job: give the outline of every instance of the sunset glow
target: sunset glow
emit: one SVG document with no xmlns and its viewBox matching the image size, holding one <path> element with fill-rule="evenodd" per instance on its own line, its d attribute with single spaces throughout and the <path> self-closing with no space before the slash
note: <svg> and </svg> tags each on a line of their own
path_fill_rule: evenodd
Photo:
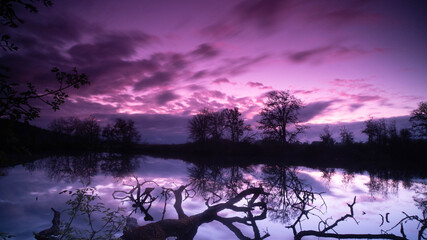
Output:
<svg viewBox="0 0 427 240">
<path fill-rule="evenodd" d="M 88 75 L 91 85 L 71 92 L 70 98 L 57 114 L 43 106 L 41 118 L 34 123 L 45 128 L 52 119 L 62 116 L 86 117 L 92 115 L 105 122 L 120 116 L 134 119 L 146 141 L 160 143 L 185 142 L 187 138 L 186 127 L 187 120 L 205 106 L 214 110 L 238 107 L 248 123 L 255 125 L 266 93 L 273 90 L 288 90 L 303 101 L 305 107 L 301 113 L 301 120 L 308 125 L 360 122 L 371 118 L 387 118 L 408 116 L 418 103 L 427 99 L 427 24 L 425 4 L 421 1 L 299 1 L 295 0 L 201 1 L 196 0 L 180 1 L 58 1 L 50 8 L 41 7 L 38 14 L 20 12 L 24 23 L 10 31 L 19 47 L 19 52 L 2 55 L 1 62 L 13 69 L 11 78 L 22 83 L 31 81 L 41 90 L 55 82 L 49 71 L 54 65 L 66 71 L 76 67 L 80 72 Z"/>
</svg>

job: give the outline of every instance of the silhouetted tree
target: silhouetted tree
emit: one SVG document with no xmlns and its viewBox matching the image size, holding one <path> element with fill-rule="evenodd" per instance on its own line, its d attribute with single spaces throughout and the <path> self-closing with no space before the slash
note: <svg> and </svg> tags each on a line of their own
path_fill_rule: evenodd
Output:
<svg viewBox="0 0 427 240">
<path fill-rule="evenodd" d="M 329 145 L 333 145 L 335 142 L 335 141 L 332 136 L 329 130 L 329 125 L 326 125 L 323 130 L 323 131 L 320 135 L 320 139 L 321 139 L 323 144 Z"/>
<path fill-rule="evenodd" d="M 223 138 L 224 133 L 225 129 L 225 121 L 224 114 L 221 110 L 216 112 L 208 112 L 208 127 L 210 138 L 215 141 L 217 141 Z"/>
<path fill-rule="evenodd" d="M 89 116 L 89 117 L 81 121 L 76 130 L 75 136 L 83 137 L 89 144 L 93 144 L 97 142 L 100 136 L 101 128 L 99 124 L 97 119 L 93 116 Z"/>
<path fill-rule="evenodd" d="M 27 82 L 26 86 L 26 90 L 17 83 L 10 79 L 8 75 L 9 69 L 0 64 L 0 118 L 6 117 L 13 120 L 18 120 L 23 119 L 26 121 L 32 120 L 39 117 L 40 108 L 34 106 L 33 100 L 39 100 L 48 105 L 55 111 L 59 110 L 59 106 L 64 103 L 68 96 L 65 91 L 69 88 L 79 88 L 90 83 L 86 74 L 79 74 L 75 67 L 71 73 L 62 72 L 56 67 L 52 68 L 51 72 L 55 74 L 58 85 L 54 89 L 46 88 L 41 94 L 31 82 Z M 0 23 L 5 27 L 17 28 L 19 24 L 24 22 L 16 14 L 16 8 L 23 7 L 30 12 L 34 13 L 38 12 L 33 0 L 2 0 L 0 3 Z M 5 51 L 17 51 L 18 47 L 12 43 L 10 35 L 5 34 L 1 31 L 0 36 L 0 47 Z M 52 6 L 52 1 L 48 0 L 39 0 L 47 7 Z"/>
<path fill-rule="evenodd" d="M 410 122 L 412 123 L 412 127 L 417 136 L 423 137 L 427 137 L 427 102 L 420 102 L 417 108 L 412 111 L 411 114 Z"/>
<path fill-rule="evenodd" d="M 25 21 L 18 17 L 16 13 L 17 7 L 19 10 L 20 6 L 31 13 L 37 13 L 38 11 L 37 7 L 34 4 L 35 0 L 0 0 L 0 24 L 6 27 L 16 28 L 20 25 L 17 24 L 21 24 Z M 11 40 L 11 36 L 2 32 L 0 34 L 0 47 L 5 51 L 15 51 L 19 49 Z M 53 5 L 51 0 L 36 0 L 39 2 L 43 2 L 44 6 L 49 7 Z"/>
<path fill-rule="evenodd" d="M 65 134 L 70 135 L 74 135 L 78 127 L 78 124 L 79 126 L 81 121 L 79 118 L 75 117 L 71 117 L 67 118 L 62 117 L 60 118 L 55 119 L 50 123 L 49 128 L 49 129 L 53 131 L 53 132 Z"/>
<path fill-rule="evenodd" d="M 198 114 L 194 115 L 192 119 L 189 122 L 188 128 L 190 136 L 189 137 L 193 140 L 197 142 L 206 142 L 209 136 L 209 110 L 207 109 L 202 109 Z"/>
<path fill-rule="evenodd" d="M 0 117 L 6 117 L 15 120 L 23 119 L 26 121 L 32 120 L 39 117 L 40 108 L 34 106 L 32 102 L 34 100 L 39 100 L 48 105 L 55 111 L 59 110 L 59 106 L 64 103 L 68 95 L 65 90 L 69 88 L 79 88 L 90 83 L 86 75 L 84 74 L 79 74 L 75 68 L 72 73 L 62 72 L 57 68 L 53 68 L 52 72 L 56 74 L 56 79 L 58 83 L 58 87 L 54 89 L 45 89 L 44 93 L 39 93 L 34 85 L 27 81 L 27 90 L 23 91 L 17 90 L 20 88 L 18 84 L 11 81 L 8 76 L 3 73 L 0 73 Z"/>
<path fill-rule="evenodd" d="M 399 137 L 402 142 L 409 142 L 411 139 L 412 134 L 411 133 L 410 129 L 406 128 L 402 128 L 404 129 L 401 129 L 399 133 Z"/>
<path fill-rule="evenodd" d="M 295 141 L 298 134 L 302 133 L 307 127 L 299 125 L 300 122 L 298 118 L 299 111 L 302 107 L 302 102 L 294 96 L 289 93 L 289 91 L 272 91 L 267 94 L 268 99 L 260 114 L 262 118 L 257 122 L 261 125 L 258 128 L 270 139 L 278 141 L 284 144 Z M 292 132 L 290 129 L 292 127 Z"/>
<path fill-rule="evenodd" d="M 250 129 L 249 125 L 245 126 L 242 119 L 240 118 L 241 114 L 237 108 L 233 109 L 226 109 L 222 111 L 211 111 L 205 107 L 196 115 L 189 121 L 188 129 L 190 134 L 190 138 L 194 141 L 199 142 L 204 142 L 210 140 L 217 141 L 223 139 L 226 131 L 230 132 L 231 140 L 234 142 L 238 142 L 244 131 Z"/>
<path fill-rule="evenodd" d="M 342 126 L 340 129 L 340 133 L 341 143 L 344 144 L 349 145 L 354 143 L 354 137 L 353 132 L 349 131 L 345 126 Z"/>
<path fill-rule="evenodd" d="M 240 191 L 235 197 L 228 199 L 223 202 L 212 205 L 206 203 L 207 209 L 198 214 L 188 216 L 182 207 L 183 201 L 192 195 L 190 194 L 191 190 L 188 190 L 189 185 L 183 185 L 176 189 L 164 188 L 162 195 L 168 198 L 174 197 L 175 201 L 173 206 L 178 216 L 178 219 L 164 219 L 142 226 L 138 226 L 135 218 L 128 218 L 126 226 L 120 239 L 165 239 L 169 237 L 177 237 L 177 239 L 193 239 L 197 232 L 200 225 L 214 221 L 220 222 L 230 230 L 240 239 L 254 239 L 261 240 L 270 236 L 269 233 L 261 234 L 256 222 L 267 218 L 267 206 L 264 198 L 269 194 L 260 187 L 250 187 L 245 190 Z M 115 197 L 116 199 L 132 201 L 134 207 L 139 207 L 146 214 L 144 219 L 154 220 L 147 215 L 152 203 L 159 198 L 152 195 L 154 189 L 152 186 L 143 188 L 147 181 L 141 183 L 137 181 L 137 186 L 133 187 L 129 192 L 121 191 L 115 191 L 115 193 L 124 195 L 121 197 Z M 247 237 L 235 224 L 244 225 L 252 228 L 254 238 Z M 228 211 L 227 217 L 219 214 L 223 211 Z M 231 216 L 230 212 L 238 214 L 238 216 Z M 244 201 L 244 206 L 240 203 Z"/>
<path fill-rule="evenodd" d="M 371 144 L 379 144 L 383 145 L 388 144 L 393 144 L 398 142 L 399 136 L 397 132 L 396 124 L 395 121 L 392 121 L 387 124 L 384 119 L 375 120 L 371 118 L 365 122 L 365 129 L 361 132 L 368 136 L 368 143 Z M 405 131 L 404 134 L 406 134 Z"/>
<path fill-rule="evenodd" d="M 368 119 L 370 120 L 365 121 L 365 129 L 361 132 L 368 136 L 368 143 L 371 144 L 385 144 L 387 140 L 387 127 L 384 119 L 375 120 L 372 118 Z"/>
<path fill-rule="evenodd" d="M 399 137 L 396 126 L 396 123 L 393 119 L 387 126 L 387 139 L 390 144 L 392 143 L 396 143 L 398 141 Z"/>
<path fill-rule="evenodd" d="M 227 109 L 223 110 L 223 112 L 225 116 L 225 126 L 229 133 L 232 142 L 239 142 L 245 130 L 246 131 L 250 131 L 252 126 L 248 125 L 244 125 L 244 121 L 241 117 L 241 113 L 240 113 L 238 108 L 236 107 L 232 109 Z"/>
<path fill-rule="evenodd" d="M 136 129 L 134 125 L 134 121 L 130 120 L 126 120 L 118 118 L 116 120 L 114 125 L 107 124 L 107 125 L 103 130 L 102 135 L 105 139 L 111 143 L 116 144 L 122 145 L 124 147 L 128 147 L 135 144 L 139 142 L 140 138 L 140 134 L 139 133 Z"/>
<path fill-rule="evenodd" d="M 97 120 L 93 116 L 89 116 L 88 118 L 81 120 L 77 117 L 61 118 L 56 119 L 52 121 L 49 127 L 53 132 L 79 137 L 82 144 L 89 144 L 90 147 L 98 141 L 100 136 L 101 128 Z"/>
</svg>

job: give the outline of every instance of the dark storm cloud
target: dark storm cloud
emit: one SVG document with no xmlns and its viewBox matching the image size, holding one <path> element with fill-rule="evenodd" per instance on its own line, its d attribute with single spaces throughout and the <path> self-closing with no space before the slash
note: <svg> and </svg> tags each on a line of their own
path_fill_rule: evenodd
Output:
<svg viewBox="0 0 427 240">
<path fill-rule="evenodd" d="M 285 57 L 291 61 L 295 63 L 302 63 L 306 62 L 317 63 L 321 63 L 327 60 L 337 60 L 351 58 L 360 56 L 368 53 L 368 51 L 361 49 L 357 47 L 348 47 L 340 45 L 325 45 L 327 46 L 322 46 L 305 50 L 288 53 L 285 53 Z"/>
<path fill-rule="evenodd" d="M 176 94 L 172 91 L 163 91 L 163 92 L 155 97 L 157 105 L 164 105 L 169 102 L 174 100 L 180 98 L 180 96 Z"/>
<path fill-rule="evenodd" d="M 211 44 L 203 43 L 205 44 L 200 44 L 195 50 L 191 52 L 192 55 L 197 56 L 201 58 L 206 58 L 206 59 L 215 57 L 219 55 L 220 53 L 220 51 L 212 45 Z"/>
<path fill-rule="evenodd" d="M 308 21 L 309 21 L 315 24 L 320 24 L 324 23 L 328 24 L 332 27 L 335 27 L 339 25 L 354 23 L 372 23 L 379 20 L 383 17 L 375 12 L 369 11 L 367 5 L 368 5 L 376 1 L 356 0 L 351 0 L 349 1 L 335 1 L 333 5 L 331 4 L 324 4 L 321 2 L 314 2 L 315 8 L 307 14 Z"/>
<path fill-rule="evenodd" d="M 270 89 L 273 87 L 267 86 L 266 86 L 263 84 L 259 82 L 247 82 L 246 85 L 253 88 L 266 89 Z"/>
<path fill-rule="evenodd" d="M 244 56 L 242 57 L 229 59 L 225 59 L 222 64 L 210 73 L 214 76 L 228 75 L 226 74 L 232 75 L 236 75 L 241 74 L 249 70 L 249 68 L 263 61 L 269 57 L 269 55 L 265 54 L 254 57 Z"/>
<path fill-rule="evenodd" d="M 337 78 L 332 81 L 328 82 L 332 85 L 338 87 L 344 87 L 362 89 L 372 88 L 375 86 L 371 84 L 365 79 L 339 79 Z"/>
<path fill-rule="evenodd" d="M 84 34 L 90 32 L 98 32 L 100 28 L 91 25 L 79 17 L 71 15 L 67 13 L 64 13 L 60 15 L 53 15 L 41 14 L 33 15 L 31 14 L 24 16 L 24 23 L 19 26 L 16 30 L 17 38 L 24 37 L 31 37 L 40 43 L 59 45 L 69 42 L 79 41 Z"/>
<path fill-rule="evenodd" d="M 144 78 L 140 81 L 134 85 L 134 90 L 137 91 L 145 90 L 145 89 L 153 87 L 159 87 L 168 85 L 173 80 L 172 75 L 170 72 L 157 72 L 152 76 Z"/>
<path fill-rule="evenodd" d="M 376 95 L 351 95 L 351 99 L 352 98 L 357 101 L 360 102 L 366 102 L 379 100 L 384 99 L 380 96 Z"/>
<path fill-rule="evenodd" d="M 263 30 L 267 28 L 271 28 L 275 26 L 279 22 L 279 18 L 286 5 L 290 1 L 282 0 L 271 0 L 267 1 L 261 0 L 254 1 L 243 1 L 235 6 L 232 11 L 239 19 L 242 22 L 253 21 L 258 28 Z"/>
<path fill-rule="evenodd" d="M 78 95 L 85 96 L 92 94 L 99 94 L 114 93 L 133 83 L 134 80 L 139 79 L 146 74 L 152 74 L 162 68 L 161 61 L 157 61 L 158 56 L 147 59 L 130 61 L 121 59 L 132 56 L 137 48 L 154 42 L 158 38 L 139 31 L 108 31 L 101 27 L 88 24 L 76 16 L 70 16 L 65 13 L 60 16 L 40 14 L 37 18 L 31 18 L 31 21 L 27 21 L 16 29 L 16 34 L 12 36 L 20 48 L 17 52 L 7 55 L 3 55 L 0 60 L 4 65 L 10 69 L 10 76 L 15 82 L 22 83 L 30 81 L 38 88 L 55 87 L 56 83 L 54 75 L 50 74 L 50 69 L 56 65 L 62 71 L 70 72 L 76 65 L 80 73 L 84 72 L 91 82 L 91 86 L 80 89 Z M 171 64 L 180 67 L 179 59 Z M 84 40 L 90 42 L 80 42 Z M 67 52 L 71 57 L 67 57 Z"/>
<path fill-rule="evenodd" d="M 293 90 L 292 92 L 295 94 L 309 95 L 313 93 L 318 92 L 319 89 L 306 90 L 300 89 L 298 90 Z"/>
<path fill-rule="evenodd" d="M 368 13 L 361 10 L 345 8 L 343 9 L 339 9 L 328 12 L 321 16 L 319 16 L 319 18 L 323 18 L 333 23 L 337 24 L 341 24 L 350 22 L 355 21 L 359 22 L 360 21 L 370 22 L 374 22 L 378 20 L 380 16 L 374 13 Z"/>
<path fill-rule="evenodd" d="M 166 52 L 168 53 L 156 53 L 151 56 L 150 60 L 155 62 L 167 69 L 174 70 L 174 71 L 178 70 L 182 70 L 186 68 L 190 64 L 189 60 L 187 60 L 185 54 Z"/>
<path fill-rule="evenodd" d="M 206 76 L 208 72 L 205 70 L 201 70 L 196 72 L 190 77 L 189 81 L 190 80 L 199 79 L 204 77 Z"/>
<path fill-rule="evenodd" d="M 79 89 L 81 94 L 106 94 L 110 93 L 113 94 L 124 89 L 124 87 L 134 84 L 134 81 L 138 80 L 145 74 L 152 74 L 160 69 L 161 66 L 154 62 L 146 59 L 133 61 L 126 61 L 117 59 L 115 60 L 105 61 L 100 63 L 82 67 L 78 69 L 87 75 L 91 82 L 91 87 Z"/>
<path fill-rule="evenodd" d="M 340 92 L 339 95 L 343 97 L 351 99 L 352 100 L 357 102 L 355 103 L 361 103 L 373 101 L 382 100 L 386 100 L 385 98 L 378 95 L 373 95 L 355 94 L 350 94 L 346 92 Z"/>
<path fill-rule="evenodd" d="M 191 84 L 186 86 L 185 87 L 185 88 L 193 91 L 201 90 L 205 89 L 205 87 L 201 85 L 195 84 Z"/>
<path fill-rule="evenodd" d="M 359 103 L 353 103 L 355 104 L 350 104 L 349 107 L 350 111 L 354 111 L 364 106 L 363 104 Z"/>
<path fill-rule="evenodd" d="M 252 1 L 243 1 L 237 4 L 222 18 L 218 21 L 212 24 L 207 26 L 201 30 L 202 35 L 218 38 L 230 37 L 240 33 L 247 28 L 253 27 L 259 31 L 261 31 L 263 35 L 274 30 L 277 26 L 283 20 L 284 12 L 292 7 L 291 1 L 287 0 L 272 0 L 268 1 L 258 0 Z"/>
<path fill-rule="evenodd" d="M 211 82 L 217 84 L 227 83 L 231 83 L 231 81 L 226 78 L 219 78 Z"/>
<path fill-rule="evenodd" d="M 300 112 L 300 118 L 301 122 L 306 122 L 310 120 L 319 115 L 322 115 L 327 108 L 333 103 L 337 101 L 338 100 L 332 100 L 330 101 L 322 101 L 311 103 L 305 106 Z"/>
<path fill-rule="evenodd" d="M 130 32 L 126 33 L 110 33 L 96 37 L 95 43 L 87 43 L 77 44 L 71 47 L 68 52 L 73 58 L 76 62 L 85 63 L 90 63 L 112 59 L 118 59 L 122 58 L 129 57 L 135 54 L 137 47 L 142 45 L 146 45 L 154 41 L 155 37 L 141 32 Z"/>
</svg>

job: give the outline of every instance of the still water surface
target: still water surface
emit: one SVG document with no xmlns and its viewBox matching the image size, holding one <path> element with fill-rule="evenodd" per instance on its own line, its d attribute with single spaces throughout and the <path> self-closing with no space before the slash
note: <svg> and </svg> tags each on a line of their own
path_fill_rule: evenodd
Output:
<svg viewBox="0 0 427 240">
<path fill-rule="evenodd" d="M 263 165 L 223 168 L 192 164 L 176 159 L 163 159 L 145 156 L 122 156 L 91 155 L 84 156 L 50 157 L 31 163 L 1 170 L 0 185 L 0 232 L 13 234 L 18 239 L 33 239 L 33 232 L 38 232 L 51 226 L 52 214 L 51 208 L 63 211 L 68 208 L 65 203 L 70 195 L 58 193 L 64 190 L 71 190 L 87 186 L 93 186 L 105 205 L 111 208 L 124 207 L 127 215 L 133 210 L 130 202 L 122 202 L 112 197 L 113 192 L 119 190 L 129 191 L 130 187 L 125 184 L 134 185 L 137 177 L 140 181 L 150 180 L 156 183 L 154 194 L 158 194 L 163 187 L 175 189 L 182 185 L 191 184 L 188 188 L 192 190 L 191 198 L 186 199 L 182 205 L 187 215 L 198 214 L 206 209 L 206 198 L 211 203 L 232 197 L 249 186 L 261 186 L 269 192 L 268 203 L 269 210 L 267 218 L 256 223 L 261 235 L 267 232 L 271 235 L 266 239 L 293 239 L 292 231 L 285 227 L 292 224 L 299 212 L 290 207 L 296 200 L 295 188 L 313 192 L 316 199 L 312 205 L 318 208 L 312 212 L 324 219 L 331 217 L 329 224 L 350 211 L 347 205 L 357 198 L 354 213 L 357 222 L 352 219 L 341 222 L 335 230 L 340 233 L 368 233 L 379 234 L 383 230 L 388 230 L 404 217 L 402 210 L 409 215 L 422 216 L 422 210 L 417 207 L 414 199 L 420 198 L 426 191 L 426 179 L 395 179 L 386 172 L 368 173 L 351 173 L 338 169 L 313 169 L 302 167 L 268 166 Z M 194 239 L 237 239 L 236 235 L 221 223 L 214 221 L 200 226 Z M 314 215 L 302 222 L 302 230 L 317 230 L 320 219 Z M 156 221 L 161 219 L 164 205 L 160 198 L 152 206 L 150 213 Z M 405 226 L 405 232 L 409 239 L 415 239 L 418 232 L 416 222 L 408 222 Z M 172 199 L 167 204 L 165 218 L 177 218 Z M 251 238 L 254 234 L 252 228 L 241 224 L 236 224 L 242 233 Z M 140 225 L 147 224 L 142 213 L 132 213 Z M 226 211 L 220 214 L 224 217 L 243 216 L 231 211 Z M 399 235 L 400 226 L 389 232 Z M 76 221 L 77 226 L 85 227 L 85 223 Z M 64 221 L 68 216 L 63 212 L 60 218 Z M 381 217 L 387 215 L 388 222 Z"/>
</svg>

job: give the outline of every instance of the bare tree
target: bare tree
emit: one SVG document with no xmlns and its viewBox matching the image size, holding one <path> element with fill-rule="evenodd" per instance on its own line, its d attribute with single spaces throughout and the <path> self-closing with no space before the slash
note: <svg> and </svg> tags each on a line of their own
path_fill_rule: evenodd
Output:
<svg viewBox="0 0 427 240">
<path fill-rule="evenodd" d="M 101 128 L 97 120 L 94 116 L 89 116 L 88 118 L 81 120 L 77 117 L 61 118 L 56 119 L 52 121 L 49 127 L 53 132 L 70 135 L 78 137 L 84 139 L 84 144 L 94 144 L 99 140 Z"/>
<path fill-rule="evenodd" d="M 223 138 L 226 127 L 225 119 L 225 115 L 223 111 L 211 111 L 205 107 L 196 115 L 190 120 L 188 128 L 190 135 L 191 139 L 197 142 L 205 142 L 209 140 L 217 141 Z"/>
<path fill-rule="evenodd" d="M 241 117 L 242 114 L 240 113 L 238 108 L 236 107 L 232 109 L 227 109 L 223 110 L 225 117 L 225 126 L 229 133 L 230 133 L 230 137 L 232 142 L 239 142 L 244 132 L 244 131 L 248 131 L 252 130 L 250 125 L 246 125 L 245 126 L 244 121 Z"/>
<path fill-rule="evenodd" d="M 267 94 L 267 101 L 260 114 L 262 119 L 257 122 L 261 125 L 258 128 L 270 139 L 278 141 L 285 144 L 296 140 L 298 134 L 302 133 L 306 128 L 305 126 L 301 126 L 298 117 L 299 111 L 302 107 L 302 103 L 301 100 L 290 94 L 289 91 L 272 91 Z M 289 130 L 292 126 L 293 130 Z"/>
<path fill-rule="evenodd" d="M 62 117 L 60 118 L 55 119 L 49 124 L 49 129 L 53 131 L 53 132 L 65 134 L 70 135 L 74 135 L 78 127 L 79 124 L 80 126 L 81 121 L 79 118 L 75 117 L 70 117 L 66 118 Z"/>
<path fill-rule="evenodd" d="M 221 110 L 216 112 L 208 112 L 208 126 L 210 138 L 215 141 L 217 141 L 223 138 L 225 129 L 225 121 L 224 114 Z"/>
<path fill-rule="evenodd" d="M 110 142 L 120 144 L 124 146 L 127 146 L 138 143 L 140 139 L 140 135 L 138 131 L 136 129 L 134 125 L 134 121 L 130 120 L 126 120 L 118 118 L 118 120 L 117 118 L 114 125 L 112 125 L 108 124 L 103 130 L 102 134 L 105 139 Z"/>
<path fill-rule="evenodd" d="M 412 123 L 412 127 L 414 131 L 418 136 L 423 137 L 427 137 L 427 102 L 420 102 L 417 108 L 412 111 L 410 121 Z"/>
<path fill-rule="evenodd" d="M 76 130 L 75 136 L 79 136 L 85 138 L 88 142 L 90 144 L 97 142 L 100 136 L 101 128 L 99 124 L 97 119 L 93 116 L 89 116 L 88 118 L 82 120 L 78 126 Z"/>
<path fill-rule="evenodd" d="M 207 109 L 202 109 L 198 114 L 194 115 L 192 119 L 189 122 L 188 128 L 190 136 L 190 137 L 193 141 L 200 142 L 205 142 L 208 140 L 209 136 L 209 110 Z"/>
<path fill-rule="evenodd" d="M 365 129 L 361 132 L 368 136 L 368 143 L 371 144 L 384 144 L 386 143 L 388 138 L 387 133 L 388 133 L 386 124 L 384 119 L 381 119 L 375 120 L 372 118 L 368 119 L 370 120 L 365 121 Z"/>
<path fill-rule="evenodd" d="M 323 133 L 319 134 L 321 135 L 319 136 L 322 141 L 323 144 L 329 145 L 333 145 L 335 142 L 335 141 L 332 136 L 331 132 L 329 130 L 329 125 L 326 125 L 323 130 Z"/>
<path fill-rule="evenodd" d="M 340 136 L 342 145 L 343 144 L 349 145 L 354 143 L 354 137 L 353 133 L 344 126 L 342 126 L 340 130 Z"/>
</svg>

